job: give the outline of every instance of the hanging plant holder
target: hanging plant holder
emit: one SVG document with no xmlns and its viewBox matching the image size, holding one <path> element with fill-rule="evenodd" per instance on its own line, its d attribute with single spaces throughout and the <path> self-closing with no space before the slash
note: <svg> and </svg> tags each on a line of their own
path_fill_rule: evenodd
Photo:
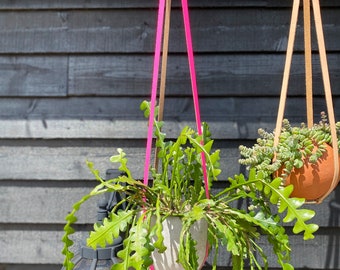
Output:
<svg viewBox="0 0 340 270">
<path fill-rule="evenodd" d="M 154 270 L 182 270 L 184 269 L 182 265 L 178 263 L 179 245 L 179 240 L 183 225 L 181 218 L 175 216 L 171 216 L 162 222 L 163 228 L 164 244 L 167 248 L 166 252 L 160 253 L 157 250 L 152 253 L 152 257 L 154 262 Z M 196 247 L 198 259 L 197 263 L 200 269 L 203 267 L 206 260 L 207 248 L 207 244 L 208 225 L 206 220 L 202 219 L 197 222 L 190 228 L 190 232 L 194 240 L 197 242 Z"/>
<path fill-rule="evenodd" d="M 314 14 L 314 19 L 322 72 L 322 76 L 324 87 L 328 118 L 331 133 L 332 145 L 325 146 L 326 150 L 321 158 L 314 164 L 310 163 L 307 159 L 302 159 L 303 165 L 301 168 L 291 170 L 289 175 L 285 177 L 285 185 L 294 184 L 293 196 L 304 198 L 309 202 L 320 203 L 332 192 L 337 185 L 339 180 L 339 163 L 338 144 L 332 97 L 329 75 L 326 53 L 322 24 L 320 6 L 319 0 L 303 0 L 304 26 L 304 38 L 306 94 L 307 122 L 308 128 L 313 128 L 313 102 L 312 79 L 312 60 L 311 37 L 311 1 Z M 276 126 L 275 130 L 274 147 L 278 146 L 280 138 L 283 120 L 285 106 L 292 58 L 299 10 L 300 6 L 300 0 L 294 0 L 286 55 L 286 59 L 277 118 Z M 276 176 L 280 176 L 284 167 L 277 172 Z"/>
<path fill-rule="evenodd" d="M 161 66 L 158 109 L 158 122 L 163 121 L 163 116 L 165 99 L 166 77 L 169 39 L 171 10 L 171 0 L 166 0 L 164 8 L 160 7 L 160 11 L 165 8 L 164 15 L 159 16 L 157 31 L 154 61 L 153 76 L 151 94 L 150 110 L 146 151 L 145 158 L 143 183 L 148 186 L 149 172 L 153 135 L 153 123 L 155 114 L 157 91 L 159 62 L 161 61 Z M 170 216 L 165 219 L 162 232 L 165 237 L 165 245 L 169 248 L 163 253 L 154 252 L 152 256 L 155 264 L 150 269 L 159 270 L 171 269 L 178 270 L 184 269 L 182 265 L 178 262 L 179 258 L 180 240 L 183 222 L 180 217 L 174 216 Z M 182 9 L 186 42 L 187 55 L 189 64 L 193 102 L 194 104 L 197 134 L 202 137 L 202 127 L 196 77 L 196 73 L 192 41 L 189 11 L 187 0 L 182 1 Z M 196 247 L 198 256 L 198 269 L 202 268 L 207 258 L 208 244 L 208 227 L 205 220 L 199 220 L 196 225 L 191 228 L 191 232 L 192 236 L 198 243 Z M 203 177 L 206 198 L 210 198 L 208 178 L 206 164 L 205 155 L 202 151 L 201 156 Z M 156 146 L 155 151 L 155 163 L 154 167 L 158 169 L 158 149 Z M 162 37 L 163 35 L 162 60 L 160 57 L 160 51 L 162 43 Z"/>
</svg>

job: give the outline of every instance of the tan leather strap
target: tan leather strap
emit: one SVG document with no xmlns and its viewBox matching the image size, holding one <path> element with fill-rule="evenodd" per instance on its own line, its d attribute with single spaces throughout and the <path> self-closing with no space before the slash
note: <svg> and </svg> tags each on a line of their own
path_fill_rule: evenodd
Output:
<svg viewBox="0 0 340 270">
<path fill-rule="evenodd" d="M 279 138 L 281 131 L 282 125 L 287 94 L 289 78 L 292 59 L 293 54 L 295 37 L 299 10 L 300 0 L 294 0 L 291 18 L 288 40 L 286 55 L 285 64 L 281 89 L 280 100 L 277 118 L 275 130 L 274 146 L 278 146 Z"/>
<path fill-rule="evenodd" d="M 159 104 L 159 108 L 158 121 L 162 121 L 163 119 L 164 106 L 165 94 L 166 83 L 167 65 L 168 54 L 169 40 L 170 26 L 171 4 L 171 0 L 167 0 L 166 3 L 165 19 L 164 26 L 163 46 L 162 55 L 161 72 L 160 85 Z"/>
<path fill-rule="evenodd" d="M 163 119 L 164 112 L 165 90 L 166 86 L 167 66 L 168 53 L 169 41 L 170 28 L 171 6 L 171 0 L 166 0 L 165 20 L 164 23 L 163 43 L 162 52 L 161 71 L 160 80 L 159 106 L 158 117 L 158 121 L 162 121 Z M 159 150 L 156 146 L 155 149 L 155 158 L 154 165 L 156 169 L 157 171 L 158 169 L 158 161 L 159 163 L 158 154 Z"/>
<path fill-rule="evenodd" d="M 304 34 L 305 66 L 305 76 L 306 94 L 306 98 L 307 120 L 307 125 L 310 129 L 314 124 L 313 117 L 313 88 L 312 83 L 313 85 L 312 68 L 312 59 L 311 36 L 311 14 L 310 10 L 311 6 L 310 4 L 310 0 L 303 0 L 304 26 Z"/>
<path fill-rule="evenodd" d="M 321 66 L 327 109 L 328 118 L 331 130 L 332 142 L 334 158 L 334 171 L 333 180 L 328 192 L 323 197 L 318 199 L 317 203 L 322 202 L 334 189 L 338 185 L 339 171 L 339 164 L 336 128 L 330 81 L 323 31 L 319 0 L 303 0 L 304 20 L 305 67 L 306 95 L 307 123 L 309 128 L 313 126 L 313 105 L 312 76 L 312 60 L 311 37 L 311 30 L 310 1 L 312 1 L 313 7 L 317 38 L 320 57 Z M 290 68 L 292 59 L 298 16 L 300 0 L 294 0 L 287 49 L 285 66 L 282 85 L 277 119 L 275 131 L 274 146 L 278 145 L 284 114 L 290 72 Z"/>
<path fill-rule="evenodd" d="M 337 185 L 339 181 L 339 169 L 338 146 L 337 139 L 336 126 L 334 112 L 331 89 L 327 60 L 325 44 L 323 32 L 321 15 L 320 6 L 319 0 L 312 0 L 313 5 L 314 17 L 316 29 L 317 38 L 319 50 L 322 74 L 325 94 L 326 102 L 327 106 L 328 118 L 331 130 L 332 142 L 334 158 L 334 174 L 332 184 L 329 190 L 318 202 L 319 203 L 323 201 L 333 190 Z"/>
</svg>

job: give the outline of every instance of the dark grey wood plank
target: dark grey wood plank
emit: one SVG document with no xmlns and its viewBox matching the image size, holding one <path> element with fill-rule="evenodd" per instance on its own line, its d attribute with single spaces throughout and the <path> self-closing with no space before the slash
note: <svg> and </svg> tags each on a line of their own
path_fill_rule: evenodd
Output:
<svg viewBox="0 0 340 270">
<path fill-rule="evenodd" d="M 83 120 L 104 121 L 108 120 L 115 121 L 146 121 L 139 107 L 143 100 L 149 100 L 149 97 L 89 97 L 75 98 L 77 97 L 55 99 L 51 98 L 24 98 L 26 99 L 14 98 L 0 99 L 0 119 L 3 120 L 51 120 L 56 121 L 60 119 L 71 120 Z M 275 115 L 278 107 L 279 97 L 257 97 L 255 92 L 253 96 L 241 97 L 215 97 L 201 98 L 200 103 L 202 118 L 214 122 L 246 120 L 245 124 L 250 121 L 259 122 L 263 120 L 270 122 L 276 119 Z M 171 122 L 194 121 L 194 111 L 192 97 L 167 97 L 165 100 L 165 120 Z M 286 116 L 292 119 L 293 122 L 300 118 L 302 122 L 305 114 L 305 97 L 289 97 L 287 101 L 286 112 Z M 317 116 L 321 110 L 325 110 L 325 102 L 324 97 L 320 96 L 314 97 L 315 113 Z M 337 96 L 334 96 L 334 107 L 338 108 L 340 100 Z"/>
<path fill-rule="evenodd" d="M 23 0 L 15 1 L 7 0 L 2 2 L 1 9 L 78 9 L 101 8 L 155 8 L 157 5 L 157 1 L 140 0 L 110 1 L 106 0 L 96 1 L 75 0 L 71 1 L 63 0 L 51 2 L 47 2 L 42 0 L 27 1 Z M 241 2 L 237 0 L 225 0 L 227 1 L 213 0 L 209 1 L 205 0 L 197 0 L 189 3 L 190 7 L 250 7 L 290 7 L 292 2 L 284 0 L 244 0 Z M 320 3 L 324 6 L 340 6 L 337 0 L 324 0 Z M 181 3 L 177 0 L 173 0 L 173 6 L 179 7 Z"/>
<path fill-rule="evenodd" d="M 49 52 L 60 53 L 116 53 L 120 52 L 129 53 L 135 52 L 152 53 L 154 49 L 154 42 L 156 18 L 157 12 L 153 9 L 115 9 L 111 10 L 76 10 L 54 11 L 49 10 L 43 11 L 36 10 L 22 11 L 0 11 L 0 33 L 2 37 L 0 44 L 0 53 L 45 53 Z M 191 16 L 195 52 L 284 52 L 286 48 L 288 28 L 290 21 L 290 10 L 285 8 L 278 9 L 248 8 L 241 9 L 233 8 L 203 9 L 193 9 Z M 338 34 L 340 30 L 340 19 L 338 8 L 325 8 L 323 12 L 324 26 L 327 48 L 332 51 L 339 50 Z M 171 52 L 185 52 L 183 26 L 180 10 L 175 9 L 172 18 L 171 34 L 169 47 Z M 298 28 L 298 36 L 296 49 L 301 51 L 303 47 L 301 40 L 302 35 L 301 24 Z M 210 18 L 202 24 L 202 18 Z"/>
<path fill-rule="evenodd" d="M 6 168 L 0 176 L 0 180 L 24 180 L 29 181 L 33 180 L 38 181 L 50 180 L 52 181 L 56 180 L 65 181 L 60 188 L 67 187 L 67 181 L 77 181 L 84 182 L 84 188 L 90 185 L 85 183 L 95 180 L 87 167 L 86 160 L 93 162 L 96 168 L 103 173 L 108 169 L 113 168 L 117 168 L 116 164 L 112 164 L 109 160 L 110 156 L 117 154 L 117 148 L 122 148 L 126 153 L 129 160 L 129 167 L 136 179 L 142 179 L 144 171 L 145 147 L 145 139 L 137 141 L 128 140 L 112 140 L 108 143 L 98 141 L 96 145 L 90 145 L 94 139 L 83 140 L 77 145 L 70 140 L 58 145 L 51 143 L 43 145 L 20 144 L 20 142 L 15 141 L 10 145 L 0 146 L 1 154 L 0 160 L 3 167 Z M 223 148 L 221 155 L 222 162 L 221 167 L 226 174 L 220 177 L 221 180 L 225 180 L 229 177 L 239 173 L 242 167 L 237 163 L 239 155 L 237 142 L 228 142 L 228 144 L 223 146 L 216 145 L 216 148 Z M 17 216 L 15 219 L 28 219 L 30 218 Z M 6 192 L 1 195 L 7 197 Z M 18 184 L 13 183 L 13 187 Z M 8 186 L 8 184 L 3 185 Z"/>
<path fill-rule="evenodd" d="M 61 269 L 61 265 L 59 264 L 1 264 L 2 267 L 5 267 L 6 270 L 19 270 L 23 269 L 28 270 L 59 270 Z"/>
<path fill-rule="evenodd" d="M 89 138 L 144 139 L 146 132 L 146 121 L 139 109 L 140 102 L 145 98 L 134 98 L 130 97 L 118 98 L 101 97 L 101 98 L 89 97 L 85 98 L 51 99 L 0 99 L 0 139 L 21 138 Z M 276 121 L 278 98 L 264 97 L 260 98 L 248 97 L 217 97 L 201 99 L 200 103 L 202 120 L 208 122 L 217 139 L 255 139 L 259 127 L 272 129 Z M 185 125 L 195 127 L 195 122 L 192 98 L 176 98 L 168 97 L 166 101 L 164 118 L 167 123 L 164 129 L 170 137 L 176 136 Z M 285 115 L 293 124 L 306 121 L 305 101 L 304 97 L 298 98 L 292 97 L 287 100 Z M 319 121 L 319 112 L 327 109 L 323 97 L 314 98 L 315 121 Z M 340 99 L 336 98 L 334 102 L 334 108 L 338 108 Z M 336 119 L 340 119 L 339 113 L 335 109 Z"/>
<path fill-rule="evenodd" d="M 1 264 L 2 267 L 5 267 L 6 270 L 21 270 L 24 266 L 25 270 L 60 270 L 61 268 L 60 264 L 28 264 L 24 265 L 16 264 Z"/>
<path fill-rule="evenodd" d="M 276 96 L 280 94 L 283 75 L 285 54 L 262 54 L 196 54 L 195 60 L 199 92 L 200 96 L 247 96 L 256 94 L 258 96 Z M 91 56 L 71 56 L 69 67 L 69 95 L 79 96 L 83 95 L 132 96 L 148 95 L 151 91 L 152 57 L 144 55 L 95 55 Z M 168 60 L 166 90 L 167 96 L 186 96 L 191 95 L 190 75 L 186 55 L 170 54 Z M 304 56 L 295 53 L 292 64 L 289 87 L 289 96 L 305 95 L 305 85 Z M 336 75 L 339 71 L 340 59 L 340 54 L 332 53 L 328 55 L 329 70 L 334 95 L 340 94 L 340 78 Z M 313 87 L 314 95 L 323 94 L 323 85 L 321 73 L 319 55 L 314 53 L 313 62 L 313 74 L 314 78 Z"/>
<path fill-rule="evenodd" d="M 35 186 L 28 187 L 26 183 L 20 186 L 12 184 L 14 186 L 4 186 L 0 181 L 1 190 L 4 192 L 1 192 L 0 196 L 2 203 L 0 207 L 2 214 L 0 219 L 0 223 L 25 224 L 56 224 L 63 225 L 65 222 L 65 216 L 72 210 L 72 206 L 76 201 L 80 199 L 91 190 L 90 188 L 78 187 L 69 187 L 66 185 L 63 187 L 43 187 L 39 186 L 39 183 L 30 182 L 31 184 L 35 184 Z M 79 219 L 78 224 L 90 224 L 96 222 L 97 205 L 99 198 L 92 199 L 82 207 L 77 216 Z M 17 207 L 23 203 L 21 202 L 25 202 L 25 207 Z"/>
<path fill-rule="evenodd" d="M 3 229 L 0 223 L 0 243 L 6 245 L 6 249 L 2 253 L 0 258 L 2 263 L 15 264 L 59 264 L 61 270 L 63 259 L 61 252 L 63 246 L 61 240 L 63 235 L 62 228 L 35 228 L 31 228 L 27 226 L 15 227 L 12 229 Z M 87 236 L 89 232 L 80 232 L 76 234 L 75 239 L 77 244 L 76 247 L 79 247 L 81 243 Z M 20 252 L 18 252 L 18 243 L 20 243 Z"/>
<path fill-rule="evenodd" d="M 78 119 L 79 120 L 91 119 L 96 120 L 123 120 L 121 119 L 144 120 L 143 115 L 139 108 L 142 101 L 148 98 L 140 97 L 131 98 L 129 97 L 118 98 L 108 97 L 94 97 L 89 96 L 85 97 L 79 98 L 74 97 L 58 98 L 44 98 L 40 97 L 20 98 L 12 98 L 0 99 L 0 119 L 8 121 L 21 119 L 40 120 L 54 119 L 56 120 L 64 118 L 66 120 Z"/>
<path fill-rule="evenodd" d="M 2 38 L 0 44 L 0 52 L 5 53 L 35 53 L 58 52 L 88 52 L 115 51 L 116 49 L 126 51 L 134 51 L 139 46 L 143 51 L 145 47 L 153 47 L 153 39 L 152 39 L 157 13 L 155 10 L 146 9 L 139 12 L 135 10 L 95 10 L 91 11 L 87 10 L 79 11 L 41 11 L 33 10 L 14 12 L 4 11 L 0 12 L 0 21 L 3 21 L 0 31 Z"/>
<path fill-rule="evenodd" d="M 67 58 L 62 56 L 52 56 L 4 56 L 0 58 L 0 96 L 64 96 L 68 93 L 73 96 L 92 95 L 132 96 L 148 95 L 151 87 L 152 57 L 143 55 L 119 56 L 112 55 L 94 56 L 71 56 L 69 62 L 69 79 L 67 92 Z M 280 90 L 284 61 L 284 55 L 261 54 L 257 55 L 250 54 L 240 55 L 203 55 L 196 55 L 196 66 L 200 96 L 229 96 L 253 95 L 255 92 L 265 96 L 278 95 Z M 167 96 L 187 96 L 191 94 L 187 60 L 185 56 L 177 55 L 170 55 L 169 60 L 167 82 Z M 292 65 L 289 95 L 304 95 L 304 64 L 302 55 L 295 55 Z M 340 60 L 340 54 L 329 54 L 328 56 L 331 79 L 334 95 L 337 95 L 340 83 L 337 73 Z M 314 56 L 314 89 L 316 95 L 323 92 L 319 59 L 318 55 Z"/>
<path fill-rule="evenodd" d="M 48 55 L 50 56 L 4 56 L 0 57 L 0 96 L 66 96 L 67 92 L 67 84 L 68 62 L 67 57 L 59 57 Z"/>
</svg>

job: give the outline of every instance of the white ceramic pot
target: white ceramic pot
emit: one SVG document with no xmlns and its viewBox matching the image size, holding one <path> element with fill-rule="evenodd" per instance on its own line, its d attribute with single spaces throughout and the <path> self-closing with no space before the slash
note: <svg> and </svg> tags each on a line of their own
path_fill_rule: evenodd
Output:
<svg viewBox="0 0 340 270">
<path fill-rule="evenodd" d="M 178 255 L 180 234 L 182 227 L 181 219 L 178 217 L 168 217 L 163 223 L 163 228 L 164 244 L 167 248 L 164 253 L 159 253 L 155 251 L 151 254 L 154 262 L 153 266 L 155 270 L 182 270 L 184 269 L 178 261 Z M 193 238 L 197 243 L 196 247 L 199 258 L 199 269 L 201 269 L 205 263 L 207 250 L 207 234 L 208 226 L 206 221 L 202 219 L 194 224 L 193 225 L 190 230 Z"/>
</svg>

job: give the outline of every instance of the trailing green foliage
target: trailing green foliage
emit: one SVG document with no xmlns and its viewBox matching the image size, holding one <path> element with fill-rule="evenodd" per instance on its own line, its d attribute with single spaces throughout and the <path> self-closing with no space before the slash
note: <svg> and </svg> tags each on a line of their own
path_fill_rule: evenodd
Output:
<svg viewBox="0 0 340 270">
<path fill-rule="evenodd" d="M 213 151 L 213 144 L 207 124 L 203 129 L 203 135 L 199 137 L 193 129 L 185 127 L 175 141 L 169 141 L 161 130 L 163 123 L 155 122 L 156 145 L 159 149 L 160 168 L 150 168 L 153 179 L 152 184 L 147 186 L 134 178 L 128 167 L 126 155 L 122 149 L 118 149 L 118 154 L 109 159 L 114 163 L 118 163 L 119 169 L 125 174 L 116 178 L 104 181 L 92 163 L 88 162 L 88 166 L 99 183 L 91 192 L 74 205 L 73 210 L 66 218 L 63 253 L 65 257 L 64 265 L 66 270 L 73 270 L 73 253 L 69 250 L 73 243 L 70 238 L 74 231 L 72 226 L 76 221 L 76 213 L 80 207 L 88 198 L 107 192 L 121 192 L 123 200 L 113 208 L 109 217 L 104 220 L 102 224 L 95 224 L 86 244 L 92 248 L 105 247 L 120 235 L 125 235 L 123 249 L 116 255 L 122 260 L 113 266 L 112 270 L 141 269 L 148 269 L 152 262 L 151 254 L 156 250 L 161 253 L 165 250 L 162 222 L 170 216 L 177 216 L 183 221 L 180 235 L 178 261 L 186 270 L 198 268 L 197 244 L 191 234 L 190 228 L 198 221 L 205 220 L 208 225 L 208 238 L 210 250 L 214 252 L 213 269 L 216 269 L 218 250 L 223 248 L 232 255 L 233 269 L 240 270 L 249 266 L 253 269 L 267 269 L 268 261 L 265 253 L 258 240 L 265 237 L 276 255 L 278 263 L 284 270 L 290 270 L 294 267 L 289 263 L 290 255 L 289 239 L 283 226 L 284 222 L 293 223 L 293 233 L 303 233 L 304 239 L 312 239 L 318 225 L 307 223 L 314 215 L 313 211 L 302 208 L 303 200 L 290 197 L 291 187 L 281 188 L 281 177 L 270 181 L 259 171 L 251 170 L 248 178 L 241 174 L 229 179 L 229 185 L 220 192 L 207 198 L 203 181 L 201 154 L 205 156 L 210 189 L 212 181 L 217 179 L 221 172 L 219 168 L 219 150 Z M 241 209 L 236 207 L 238 200 L 249 201 L 249 208 Z M 148 118 L 150 108 L 148 102 L 143 102 L 141 107 Z M 125 210 L 120 210 L 120 204 L 126 204 Z"/>
</svg>

